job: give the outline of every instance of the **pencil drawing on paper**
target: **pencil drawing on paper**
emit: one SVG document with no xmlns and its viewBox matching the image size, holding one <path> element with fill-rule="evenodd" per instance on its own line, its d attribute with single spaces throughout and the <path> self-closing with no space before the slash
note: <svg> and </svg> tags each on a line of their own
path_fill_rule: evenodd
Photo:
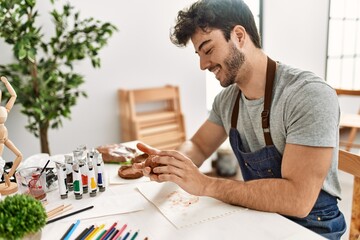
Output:
<svg viewBox="0 0 360 240">
<path fill-rule="evenodd" d="M 190 206 L 198 202 L 200 197 L 191 195 L 185 192 L 181 192 L 176 190 L 174 191 L 173 191 L 166 196 L 166 199 L 169 201 L 170 205 L 171 208 L 176 207 L 178 208 L 179 206 L 185 208 Z"/>
<path fill-rule="evenodd" d="M 231 205 L 209 197 L 201 196 L 195 196 L 188 193 L 174 183 L 167 182 L 163 183 L 150 182 L 146 184 L 138 187 L 139 191 L 160 210 L 160 212 L 177 228 L 187 227 L 202 223 L 226 216 L 227 215 L 245 209 L 240 207 Z"/>
</svg>

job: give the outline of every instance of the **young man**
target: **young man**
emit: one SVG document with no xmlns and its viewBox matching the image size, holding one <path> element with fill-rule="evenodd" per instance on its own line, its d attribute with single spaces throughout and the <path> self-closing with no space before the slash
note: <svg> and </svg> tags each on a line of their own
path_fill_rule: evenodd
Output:
<svg viewBox="0 0 360 240">
<path fill-rule="evenodd" d="M 142 144 L 137 145 L 140 150 L 157 156 L 153 160 L 162 165 L 153 169 L 156 174 L 150 174 L 150 168 L 144 168 L 144 173 L 153 180 L 160 182 L 169 181 L 174 182 L 190 194 L 213 197 L 228 203 L 263 211 L 276 212 L 330 239 L 339 239 L 346 229 L 344 218 L 337 205 L 337 198 L 341 197 L 337 173 L 339 108 L 336 92 L 316 75 L 310 72 L 300 70 L 272 60 L 262 51 L 259 35 L 251 12 L 246 4 L 240 0 L 199 0 L 188 9 L 179 12 L 172 36 L 172 42 L 179 46 L 184 46 L 191 40 L 196 52 L 200 59 L 200 69 L 212 71 L 225 89 L 216 97 L 209 117 L 192 138 L 186 142 L 176 151 L 161 151 Z M 198 168 L 224 141 L 228 137 L 241 169 L 244 181 L 214 178 L 209 177 L 201 173 Z"/>
</svg>

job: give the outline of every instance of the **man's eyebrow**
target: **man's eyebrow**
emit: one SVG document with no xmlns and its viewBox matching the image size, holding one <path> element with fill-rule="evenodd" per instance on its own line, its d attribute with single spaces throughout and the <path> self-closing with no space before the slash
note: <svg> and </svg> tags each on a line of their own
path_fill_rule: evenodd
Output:
<svg viewBox="0 0 360 240">
<path fill-rule="evenodd" d="M 202 47 L 206 44 L 212 40 L 210 38 L 209 40 L 205 40 L 205 41 L 201 43 L 197 51 L 195 51 L 196 54 L 201 51 Z"/>
</svg>

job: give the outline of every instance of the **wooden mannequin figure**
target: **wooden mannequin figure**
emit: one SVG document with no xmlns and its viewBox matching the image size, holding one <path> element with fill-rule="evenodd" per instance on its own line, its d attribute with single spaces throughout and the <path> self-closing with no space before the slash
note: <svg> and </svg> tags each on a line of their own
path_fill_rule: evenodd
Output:
<svg viewBox="0 0 360 240">
<path fill-rule="evenodd" d="M 22 159 L 22 154 L 8 138 L 8 132 L 6 126 L 5 128 L 5 123 L 7 119 L 8 114 L 12 108 L 15 102 L 17 96 L 15 91 L 6 78 L 2 76 L 1 80 L 5 85 L 7 89 L 11 96 L 5 107 L 0 106 L 0 157 L 2 156 L 4 145 L 9 149 L 16 155 L 16 159 L 14 161 L 9 173 L 4 172 L 5 183 L 0 184 L 0 193 L 3 195 L 7 195 L 12 193 L 17 192 L 18 188 L 16 183 L 10 182 L 10 178 L 14 175 L 16 169 L 20 163 Z M 0 92 L 0 103 L 1 101 L 1 90 Z"/>
</svg>

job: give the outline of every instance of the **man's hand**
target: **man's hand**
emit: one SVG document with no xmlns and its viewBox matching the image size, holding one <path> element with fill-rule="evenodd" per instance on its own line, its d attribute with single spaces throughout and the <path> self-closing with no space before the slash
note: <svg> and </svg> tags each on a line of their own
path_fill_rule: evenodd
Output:
<svg viewBox="0 0 360 240">
<path fill-rule="evenodd" d="M 145 161 L 144 161 L 140 163 L 135 163 L 133 164 L 133 168 L 138 169 L 143 171 L 143 175 L 150 178 L 153 181 L 157 181 L 157 175 L 153 174 L 151 174 L 151 168 L 145 166 Z M 137 146 L 137 148 L 143 152 L 148 154 L 150 158 L 150 156 L 156 154 L 160 152 L 160 150 L 158 150 L 142 143 L 138 143 Z"/>
<path fill-rule="evenodd" d="M 150 155 L 156 155 L 152 157 L 152 161 L 161 165 L 153 169 L 154 174 L 151 173 L 151 167 L 145 167 L 145 163 L 134 164 L 134 167 L 138 169 L 143 169 L 143 175 L 150 177 L 151 180 L 159 182 L 164 182 L 169 181 L 173 182 L 177 184 L 183 189 L 189 193 L 195 195 L 203 195 L 204 190 L 207 185 L 209 178 L 200 172 L 196 165 L 187 157 L 177 151 L 173 150 L 162 151 L 151 147 L 141 143 L 137 144 L 138 149 Z"/>
</svg>

